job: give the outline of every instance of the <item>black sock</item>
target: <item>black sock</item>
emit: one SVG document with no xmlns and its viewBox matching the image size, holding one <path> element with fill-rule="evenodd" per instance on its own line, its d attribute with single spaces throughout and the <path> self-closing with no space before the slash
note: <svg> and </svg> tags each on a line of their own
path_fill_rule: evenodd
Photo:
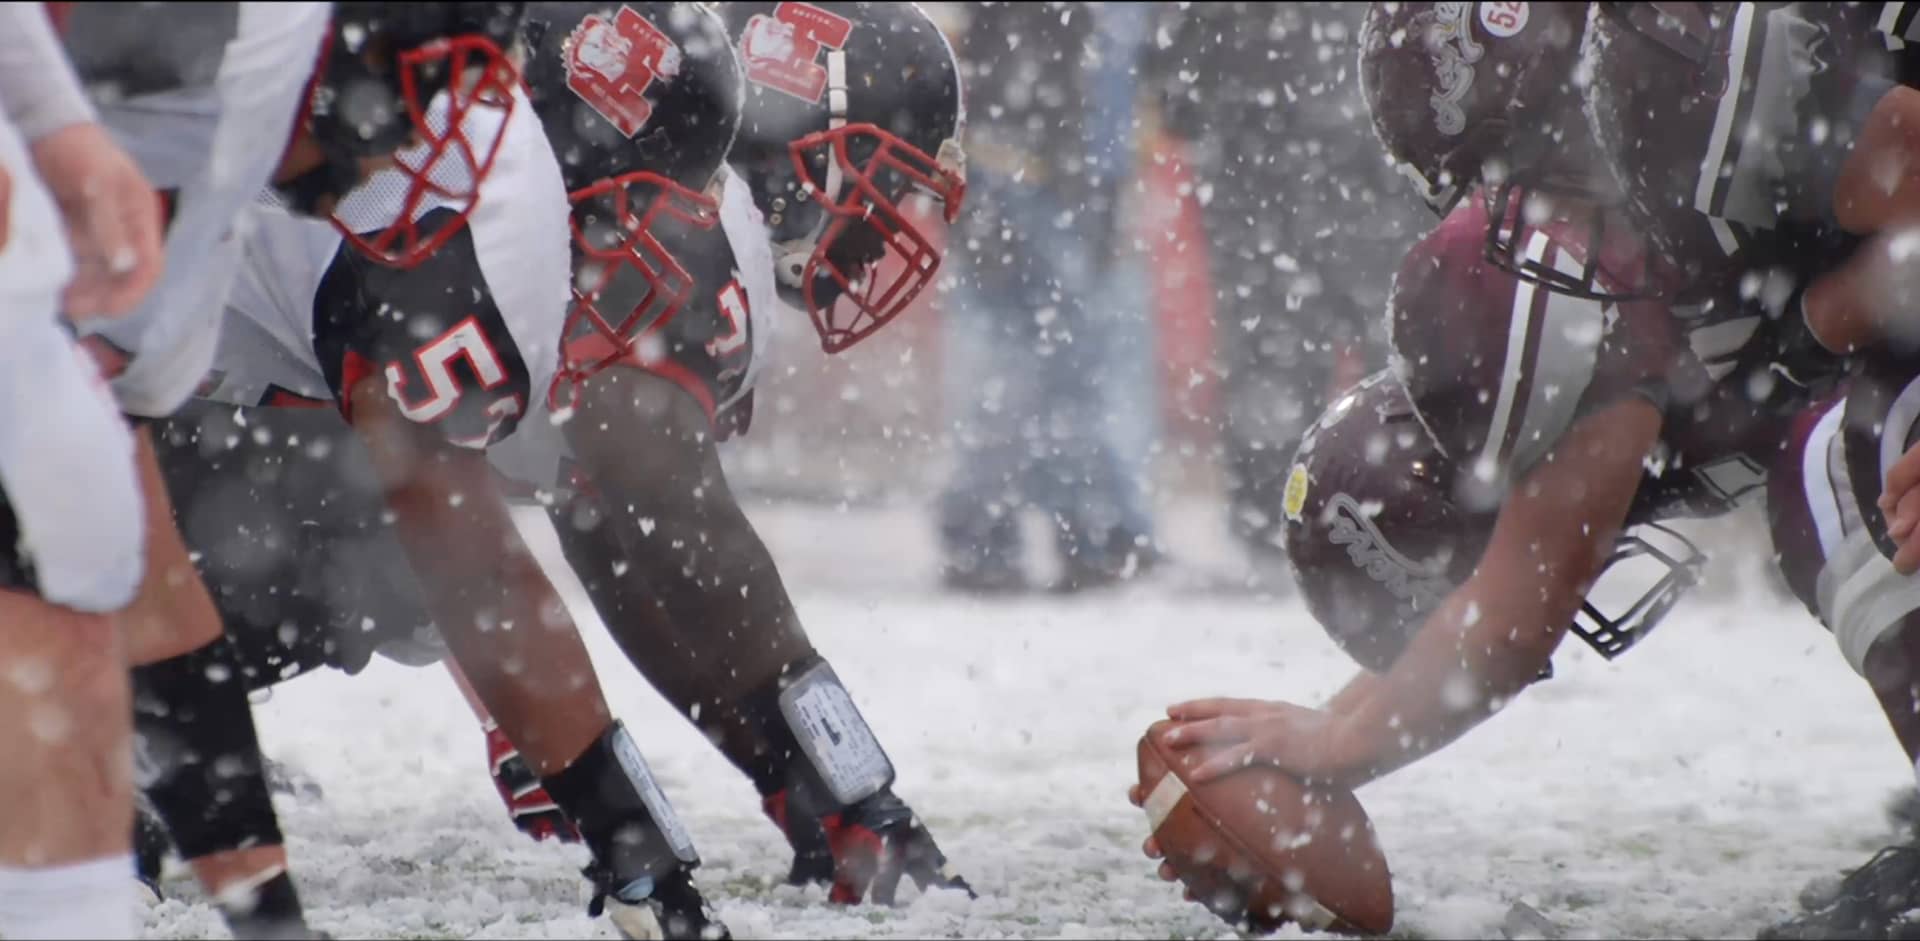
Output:
<svg viewBox="0 0 1920 941">
<path fill-rule="evenodd" d="M 138 775 L 147 782 L 143 787 L 183 858 L 190 860 L 216 852 L 283 843 L 267 784 L 247 691 L 230 641 L 224 636 L 197 650 L 133 670 Z"/>
</svg>

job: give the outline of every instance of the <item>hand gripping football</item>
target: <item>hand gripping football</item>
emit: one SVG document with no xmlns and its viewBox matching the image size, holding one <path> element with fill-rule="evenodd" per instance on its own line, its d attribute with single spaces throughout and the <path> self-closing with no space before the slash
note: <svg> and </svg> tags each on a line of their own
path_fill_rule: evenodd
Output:
<svg viewBox="0 0 1920 941">
<path fill-rule="evenodd" d="M 1167 861 L 1194 897 L 1232 925 L 1246 924 L 1263 933 L 1292 922 L 1307 929 L 1367 934 L 1384 934 L 1393 924 L 1392 878 L 1369 819 L 1352 791 L 1341 788 L 1308 788 L 1281 770 L 1257 766 L 1193 787 L 1184 776 L 1199 757 L 1166 747 L 1161 739 L 1172 724 L 1163 720 L 1151 726 L 1138 745 L 1138 773 L 1150 827 Z"/>
</svg>

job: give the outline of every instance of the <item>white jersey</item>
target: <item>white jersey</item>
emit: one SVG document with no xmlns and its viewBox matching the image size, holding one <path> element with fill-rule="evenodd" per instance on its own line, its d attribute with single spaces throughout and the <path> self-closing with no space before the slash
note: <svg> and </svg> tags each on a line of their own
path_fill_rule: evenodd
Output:
<svg viewBox="0 0 1920 941">
<path fill-rule="evenodd" d="M 779 321 L 788 317 L 803 317 L 782 301 L 777 289 L 770 231 L 752 197 L 750 187 L 743 174 L 728 171 L 721 203 L 721 221 L 737 264 L 737 275 L 748 298 L 749 332 L 752 355 L 738 391 L 721 406 L 732 405 L 752 391 L 764 369 Z"/>
<path fill-rule="evenodd" d="M 522 90 L 514 89 L 515 106 L 504 124 L 496 109 L 470 110 L 463 130 L 484 149 L 496 135 L 503 135 L 497 156 L 466 225 L 482 285 L 424 284 L 429 293 L 485 292 L 499 312 L 507 337 L 486 336 L 486 344 L 510 343 L 526 373 L 521 428 L 547 423 L 547 390 L 558 365 L 557 346 L 569 296 L 570 234 L 565 190 L 556 159 Z M 255 222 L 246 242 L 245 263 L 231 296 L 207 397 L 236 404 L 257 405 L 276 389 L 325 401 L 345 392 L 331 385 L 342 364 L 323 362 L 315 333 L 322 282 L 356 249 L 346 243 L 331 224 L 295 216 L 263 201 L 247 210 Z M 337 214 L 350 225 L 357 218 L 388 218 L 406 190 L 396 170 L 375 175 L 343 199 Z M 384 298 L 366 298 L 368 322 L 392 317 Z M 421 393 L 402 380 L 389 389 L 404 402 Z M 425 369 L 424 352 L 433 336 L 416 336 Z M 417 209 L 416 218 L 441 205 L 430 200 Z M 448 298 L 456 307 L 478 300 L 477 296 Z M 353 258 L 355 266 L 377 266 L 371 259 Z M 463 236 L 440 250 L 453 253 Z"/>
<path fill-rule="evenodd" d="M 166 266 L 158 285 L 132 316 L 93 327 L 133 357 L 113 385 L 125 411 L 163 417 L 187 399 L 206 373 L 214 355 L 221 311 L 240 260 L 244 236 L 242 215 L 278 165 L 329 21 L 329 3 L 240 3 L 233 39 L 227 43 L 212 83 L 96 103 L 103 122 L 134 157 L 157 190 L 172 191 L 174 212 L 165 240 Z"/>
<path fill-rule="evenodd" d="M 769 231 L 745 181 L 739 174 L 727 173 L 720 201 L 720 223 L 733 258 L 733 276 L 746 296 L 747 323 L 740 325 L 746 332 L 750 354 L 739 375 L 725 377 L 729 392 L 714 403 L 716 414 L 738 404 L 750 394 L 762 370 L 777 323 L 785 306 L 776 292 Z M 488 452 L 498 473 L 526 487 L 545 490 L 558 487 L 562 461 L 573 457 L 560 425 L 565 416 L 548 415 L 546 420 L 525 422 L 517 435 Z M 692 317 L 691 309 L 679 316 Z"/>
</svg>

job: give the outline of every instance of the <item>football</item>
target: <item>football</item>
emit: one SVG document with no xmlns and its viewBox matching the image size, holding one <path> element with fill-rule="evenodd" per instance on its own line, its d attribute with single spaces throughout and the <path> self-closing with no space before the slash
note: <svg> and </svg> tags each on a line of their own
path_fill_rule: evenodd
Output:
<svg viewBox="0 0 1920 941">
<path fill-rule="evenodd" d="M 1290 775 L 1273 768 L 1253 767 L 1195 787 L 1186 780 L 1187 767 L 1199 759 L 1168 748 L 1161 739 L 1173 723 L 1162 721 L 1151 726 L 1138 744 L 1138 772 L 1149 826 L 1165 857 L 1193 897 L 1229 923 L 1267 932 L 1290 922 L 1307 929 L 1364 934 L 1385 934 L 1394 923 L 1391 874 L 1368 817 L 1352 791 L 1336 788 L 1307 788 Z"/>
</svg>

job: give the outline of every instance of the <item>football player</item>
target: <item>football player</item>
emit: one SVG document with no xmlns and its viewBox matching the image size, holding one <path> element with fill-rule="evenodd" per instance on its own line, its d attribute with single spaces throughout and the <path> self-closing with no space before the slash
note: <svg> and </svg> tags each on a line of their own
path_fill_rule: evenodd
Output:
<svg viewBox="0 0 1920 941">
<path fill-rule="evenodd" d="M 1840 361 L 1822 350 L 1808 329 L 1820 277 L 1852 248 L 1848 232 L 1822 216 L 1831 187 L 1819 176 L 1845 157 L 1858 127 L 1835 88 L 1859 96 L 1875 89 L 1853 52 L 1877 24 L 1858 8 L 1755 8 L 1660 10 L 1624 5 L 1594 16 L 1586 38 L 1586 106 L 1591 130 L 1613 178 L 1622 182 L 1632 225 L 1658 248 L 1626 293 L 1661 294 L 1724 408 L 1756 410 L 1756 438 L 1741 449 L 1747 474 L 1765 463 L 1760 445 L 1776 434 L 1779 418 L 1837 379 Z M 1512 140 L 1511 130 L 1476 119 L 1476 103 L 1506 95 L 1514 57 L 1542 27 L 1542 5 L 1444 5 L 1414 9 L 1386 35 L 1406 37 L 1429 58 L 1436 85 L 1429 99 L 1439 137 L 1452 143 L 1436 161 L 1409 160 L 1428 194 L 1486 182 L 1491 169 L 1501 186 L 1486 186 L 1497 208 L 1519 199 L 1524 221 L 1554 220 L 1572 199 L 1540 185 L 1539 138 Z M 1805 573 L 1794 579 L 1879 695 L 1903 743 L 1911 742 L 1915 700 L 1895 571 L 1872 550 L 1875 510 L 1859 480 L 1874 481 L 1903 444 L 1904 423 L 1849 421 L 1869 446 L 1849 448 L 1857 526 L 1820 553 L 1793 556 L 1825 586 L 1853 585 L 1850 592 L 1808 594 Z M 1415 592 L 1421 580 L 1419 526 L 1364 525 L 1333 511 L 1318 518 L 1327 538 L 1391 588 L 1451 604 L 1461 596 L 1446 576 Z M 1544 311 L 1571 299 L 1599 296 L 1617 299 L 1620 324 L 1630 323 L 1634 305 L 1605 283 L 1604 265 L 1554 272 L 1524 253 L 1536 236 L 1521 225 L 1487 227 L 1487 256 L 1549 295 Z M 1259 722 L 1267 741 L 1242 747 L 1240 755 L 1313 750 L 1364 726 L 1367 709 L 1352 710 L 1353 686 L 1328 708 L 1338 720 L 1243 704 L 1204 704 L 1200 711 L 1247 710 L 1282 713 L 1280 720 Z M 1906 894 L 1914 873 L 1910 854 L 1890 853 L 1847 880 L 1851 888 L 1795 930 L 1852 930 L 1839 922 Z M 1481 565 L 1462 587 L 1509 569 L 1494 552 L 1516 504 L 1509 500 L 1489 533 L 1485 555 L 1470 541 L 1466 553 Z M 1444 456 L 1458 460 L 1423 390 L 1413 387 L 1410 410 L 1435 433 Z M 1535 380 L 1510 368 L 1476 395 L 1506 400 L 1509 381 L 1531 389 Z M 1542 62 L 1531 87 L 1567 85 L 1564 58 Z M 1670 70 L 1646 68 L 1645 55 L 1698 69 L 1676 87 Z M 1566 479 L 1584 499 L 1591 494 L 1590 471 Z M 1315 727 L 1282 742 L 1288 726 L 1343 725 L 1341 733 Z M 1432 354 L 1426 346 L 1399 350 L 1403 364 Z M 1488 648 L 1470 643 L 1469 671 Z M 1885 396 L 1868 414 L 1886 417 L 1891 409 Z M 1753 79 L 1736 82 L 1718 76 L 1745 69 Z M 1340 632 L 1337 611 L 1322 610 L 1330 629 Z M 1856 384 L 1848 411 L 1859 411 L 1862 387 Z M 1564 33 L 1571 26 L 1547 18 L 1546 29 Z M 1419 366 L 1399 370 L 1416 387 Z M 1546 594 L 1557 595 L 1563 582 L 1550 576 Z M 1411 658 L 1431 626 L 1406 647 Z M 1660 434 L 1664 444 L 1674 423 L 1670 413 Z M 1836 519 L 1821 532 L 1843 533 Z M 1496 69 L 1472 67 L 1490 56 Z M 1426 570 L 1444 576 L 1444 563 Z"/>
<path fill-rule="evenodd" d="M 625 17 L 585 15 L 586 5 L 547 4 L 528 23 L 541 36 L 530 65 L 584 57 L 611 95 L 598 103 L 638 109 L 581 133 L 589 115 L 569 108 L 556 116 L 532 100 L 509 69 L 475 107 L 429 114 L 431 124 L 458 148 L 443 159 L 412 150 L 342 199 L 334 211 L 339 231 L 263 205 L 254 207 L 245 268 L 231 301 L 211 397 L 257 404 L 290 397 L 336 406 L 363 447 L 404 558 L 463 681 L 501 727 L 593 851 L 594 915 L 604 910 L 629 937 L 725 935 L 692 883 L 694 850 L 622 725 L 612 720 L 572 621 L 517 533 L 486 450 L 521 428 L 548 426 L 570 290 L 568 174 L 603 177 L 611 159 L 693 174 L 701 151 L 669 133 L 677 121 L 717 121 L 703 172 L 710 177 L 725 151 L 737 110 L 738 83 L 722 26 L 693 7 L 625 8 Z M 649 182 L 614 179 L 582 211 L 582 240 L 645 264 L 646 231 L 629 231 Z M 359 233 L 390 231 L 393 219 L 407 224 L 420 257 L 398 264 L 369 261 L 354 243 L 376 241 Z M 201 818 L 227 848 L 258 841 L 215 807 Z M 177 836 L 175 818 L 197 812 L 194 803 L 155 787 L 149 793 Z M 177 713 L 161 695 L 161 707 L 140 715 L 149 740 L 173 731 L 148 723 Z M 557 156 L 542 126 L 557 120 L 569 129 Z M 643 98 L 648 74 L 674 94 Z"/>
<path fill-rule="evenodd" d="M 1902 575 L 1920 570 L 1920 449 L 1882 443 L 1910 436 L 1892 407 L 1912 378 L 1911 351 L 1919 333 L 1910 313 L 1915 290 L 1908 262 L 1920 213 L 1920 189 L 1912 170 L 1920 145 L 1910 127 L 1920 116 L 1913 4 L 1773 4 L 1742 3 L 1669 10 L 1665 4 L 1599 5 L 1588 40 L 1589 101 L 1592 123 L 1645 226 L 1668 253 L 1713 276 L 1788 281 L 1791 308 L 1773 316 L 1830 351 L 1856 355 L 1869 383 L 1854 384 L 1847 430 L 1863 521 Z M 1648 63 L 1659 60 L 1679 81 L 1650 82 Z"/>
<path fill-rule="evenodd" d="M 917 8 L 890 5 L 732 10 L 738 32 L 803 32 L 842 22 L 826 60 L 855 79 L 822 76 L 820 102 L 804 97 L 807 70 L 757 44 L 747 59 L 748 100 L 735 171 L 724 180 L 716 227 L 696 194 L 667 190 L 623 228 L 617 252 L 597 243 L 595 220 L 620 217 L 601 208 L 602 180 L 631 156 L 574 161 L 577 295 L 554 403 L 577 413 L 560 427 L 534 422 L 493 452 L 506 473 L 563 495 L 553 514 L 569 555 L 622 646 L 655 684 L 704 726 L 757 785 L 796 848 L 794 881 L 832 883 L 837 900 L 890 899 L 899 877 L 965 886 L 940 872 L 945 860 L 910 810 L 890 792 L 891 766 L 826 664 L 807 646 L 764 548 L 724 488 L 713 444 L 748 423 L 753 378 L 781 296 L 774 290 L 776 254 L 787 261 L 782 290 L 810 311 L 828 350 L 850 345 L 902 311 L 938 265 L 931 241 L 902 205 L 916 189 L 936 198 L 950 217 L 959 207 L 958 90 L 950 51 Z M 302 651 L 272 641 L 287 604 L 267 594 L 276 581 L 238 565 L 222 577 L 230 625 L 258 620 L 262 651 L 253 672 L 268 682 L 317 660 L 358 670 L 376 647 L 395 658 L 431 659 L 413 633 L 430 622 L 392 581 L 360 515 L 339 505 L 355 499 L 347 457 L 324 488 L 296 487 L 334 505 L 293 516 L 324 521 L 298 531 L 299 559 L 328 558 L 329 581 L 373 585 L 358 595 L 316 585 L 294 619 L 307 626 L 354 625 L 349 631 L 309 631 Z M 569 56 L 557 52 L 532 59 L 527 75 L 557 152 L 598 154 L 580 135 L 608 134 L 622 112 Z M 520 826 L 536 834 L 570 830 L 500 734 L 492 732 L 489 757 Z M 675 115 L 661 99 L 652 111 L 663 130 L 688 141 L 718 133 L 707 114 Z M 858 82 L 876 92 L 849 95 L 840 84 L 910 62 L 925 62 L 926 83 Z M 231 493 L 190 456 L 175 477 L 175 492 Z M 219 459 L 231 469 L 276 463 L 271 435 Z M 256 414 L 290 441 L 329 434 L 321 421 Z M 823 708 L 847 732 L 839 742 L 796 739 Z M 889 254 L 909 275 L 877 287 L 867 275 Z M 360 630 L 362 612 L 372 612 L 383 642 Z M 619 23 L 619 8 L 609 7 L 591 21 Z M 709 590 L 716 584 L 744 584 L 743 592 Z M 567 37 L 577 16 L 548 35 Z M 570 472 L 554 486 L 563 454 Z"/>
<path fill-rule="evenodd" d="M 169 8 L 85 3 L 62 10 L 67 47 L 105 116 L 168 196 L 168 252 L 175 257 L 148 303 L 129 320 L 89 339 L 91 350 L 111 368 L 122 407 L 138 416 L 165 416 L 196 387 L 214 352 L 218 313 L 239 260 L 236 215 L 269 183 L 298 211 L 329 216 L 345 192 L 411 140 L 430 165 L 455 161 L 462 146 L 426 122 L 427 103 L 441 97 L 468 108 L 509 72 L 496 39 L 517 29 L 517 4 L 345 4 L 334 6 L 215 4 Z M 203 857 L 196 869 L 245 934 L 304 929 L 268 802 L 226 801 L 228 784 L 259 773 L 256 736 L 213 605 L 192 570 L 143 433 L 140 464 L 147 494 L 148 572 L 128 618 L 143 708 L 160 689 L 173 704 L 157 721 L 206 728 L 218 747 L 204 752 L 170 752 L 165 736 L 146 735 L 136 763 L 147 782 L 182 790 L 195 805 L 225 804 L 276 839 Z M 431 247 L 407 213 L 356 231 L 356 249 L 389 264 L 408 264 Z M 403 169 L 405 200 L 414 205 L 431 189 L 424 175 Z M 469 192 L 438 190 L 441 199 L 472 199 Z M 192 841 L 191 821 L 183 818 L 179 829 Z"/>
<path fill-rule="evenodd" d="M 1355 787 L 1448 745 L 1549 672 L 1552 652 L 1571 630 L 1611 657 L 1645 634 L 1695 576 L 1698 553 L 1645 524 L 1674 516 L 1720 513 L 1758 490 L 1797 401 L 1790 392 L 1764 398 L 1700 359 L 1688 334 L 1699 327 L 1658 294 L 1684 275 L 1647 247 L 1628 221 L 1589 137 L 1570 70 L 1586 19 L 1581 8 L 1535 4 L 1525 18 L 1498 18 L 1483 4 L 1392 4 L 1375 7 L 1362 34 L 1361 80 L 1382 141 L 1446 218 L 1409 253 L 1395 280 L 1390 308 L 1393 366 L 1335 402 L 1304 441 L 1285 496 L 1287 548 L 1308 606 L 1364 670 L 1319 709 L 1281 702 L 1205 699 L 1171 706 L 1181 745 L 1210 751 L 1194 776 L 1203 781 L 1254 763 L 1271 764 L 1303 777 Z M 1614 562 L 1634 554 L 1653 557 L 1659 577 L 1623 617 L 1608 617 L 1586 601 L 1590 587 Z M 1734 287 L 1696 302 L 1727 318 L 1762 303 Z"/>
<path fill-rule="evenodd" d="M 134 907 L 126 878 L 133 807 L 126 652 L 114 615 L 131 601 L 142 575 L 143 518 L 132 436 L 95 366 L 76 345 L 62 311 L 75 321 L 129 313 L 148 293 L 162 264 L 158 204 L 142 171 L 99 124 L 40 4 L 0 6 L 0 357 L 0 524 L 7 548 L 0 585 L 0 662 L 7 665 L 8 681 L 0 684 L 0 801 L 8 821 L 0 830 L 0 936 L 41 938 L 128 937 L 135 930 Z"/>
<path fill-rule="evenodd" d="M 579 415 L 564 430 L 585 481 L 553 514 L 565 553 L 613 635 L 635 665 L 749 777 L 796 852 L 790 882 L 830 884 L 835 902 L 891 901 L 903 873 L 919 884 L 963 887 L 917 816 L 891 789 L 894 768 L 831 667 L 809 642 L 771 556 L 729 490 L 720 463 L 717 442 L 748 430 L 756 376 L 781 302 L 807 314 L 828 354 L 848 349 L 904 312 L 935 275 L 941 254 L 929 224 L 957 219 L 963 197 L 961 81 L 953 53 L 932 21 L 911 3 L 728 3 L 724 11 L 747 82 L 741 132 L 730 155 L 727 200 L 751 220 L 684 253 L 701 293 L 674 321 L 641 337 L 621 369 L 607 369 L 583 387 Z"/>
<path fill-rule="evenodd" d="M 1758 319 L 1724 319 L 1718 329 L 1724 349 L 1736 349 L 1751 378 L 1784 386 L 1836 371 L 1799 351 L 1846 353 L 1853 359 L 1839 428 L 1844 473 L 1835 476 L 1847 526 L 1822 516 L 1820 552 L 1800 552 L 1788 571 L 1879 699 L 1904 746 L 1913 744 L 1916 668 L 1902 588 L 1920 564 L 1920 451 L 1916 445 L 1911 263 L 1917 188 L 1910 171 L 1919 146 L 1906 126 L 1920 116 L 1911 4 L 1737 4 L 1682 7 L 1600 4 L 1590 22 L 1583 61 L 1589 121 L 1638 223 L 1696 286 L 1742 282 L 1775 299 Z M 1911 896 L 1920 879 L 1920 853 L 1897 847 L 1850 876 L 1840 897 L 1782 931 L 1843 931 L 1855 905 L 1872 912 Z M 1810 568 L 1826 588 L 1816 597 L 1804 592 Z M 1794 559 L 1794 546 L 1781 545 L 1783 559 Z M 1648 77 L 1656 60 L 1663 79 Z"/>
<path fill-rule="evenodd" d="M 1849 459 L 1845 428 L 1848 407 L 1842 394 L 1817 402 L 1794 421 L 1786 448 L 1777 456 L 1769 483 L 1768 509 L 1776 556 L 1782 574 L 1799 599 L 1833 634 L 1849 664 L 1869 683 L 1910 763 L 1920 770 L 1920 629 L 1920 590 L 1910 578 L 1895 572 L 1865 524 L 1852 479 L 1858 465 Z M 1920 883 L 1920 846 L 1911 842 L 1887 847 L 1828 891 L 1803 895 L 1804 913 L 1769 929 L 1762 938 L 1865 937 L 1906 937 L 1920 931 L 1913 888 Z"/>
<path fill-rule="evenodd" d="M 1391 770 L 1447 743 L 1539 676 L 1611 549 L 1640 485 L 1642 460 L 1664 442 L 1672 413 L 1685 414 L 1714 390 L 1662 303 L 1628 299 L 1646 280 L 1666 273 L 1625 225 L 1585 134 L 1576 88 L 1565 78 L 1583 32 L 1584 9 L 1536 5 L 1523 29 L 1482 21 L 1471 4 L 1376 5 L 1362 33 L 1361 81 L 1383 143 L 1446 218 L 1409 253 L 1394 284 L 1391 326 L 1395 367 L 1425 428 L 1458 471 L 1437 484 L 1473 513 L 1499 512 L 1484 549 L 1459 552 L 1475 575 L 1423 603 L 1406 636 L 1360 660 L 1384 674 L 1363 674 L 1325 710 L 1283 709 L 1250 740 L 1244 720 L 1202 707 L 1175 707 L 1176 717 L 1195 722 L 1185 740 L 1228 746 L 1209 767 L 1217 773 L 1258 757 L 1297 771 L 1357 783 Z M 1449 686 L 1471 690 L 1472 709 L 1423 708 Z M 1289 533 L 1331 523 L 1291 503 Z M 1380 625 L 1356 607 L 1349 633 L 1380 636 Z M 1481 166 L 1497 157 L 1504 177 L 1486 181 Z M 1432 593 L 1432 581 L 1414 578 L 1402 590 Z M 1514 590 L 1521 571 L 1531 590 Z"/>
<path fill-rule="evenodd" d="M 309 211 L 325 212 L 334 197 L 415 131 L 417 95 L 431 96 L 450 81 L 447 5 L 414 5 L 399 19 L 382 17 L 374 4 L 341 4 L 330 20 L 337 42 L 329 41 L 329 8 L 323 4 L 212 4 L 163 7 L 146 4 L 59 5 L 47 7 L 102 118 L 165 196 L 166 252 L 171 258 L 157 286 L 130 316 L 88 339 L 88 348 L 113 376 L 120 407 L 137 416 L 165 415 L 191 390 L 212 351 L 216 311 L 229 285 L 239 245 L 232 232 L 237 212 L 269 181 L 287 185 Z M 219 624 L 171 523 L 144 433 L 137 440 L 138 479 L 145 495 L 146 572 L 123 620 L 129 659 L 194 680 L 194 658 L 219 640 Z M 240 854 L 213 881 L 244 889 L 264 881 L 262 896 L 277 883 L 271 853 Z M 45 590 L 59 585 L 62 572 L 42 567 L 60 557 L 7 560 L 7 584 Z M 208 710 L 237 717 L 252 741 L 244 693 Z M 100 509 L 127 518 L 136 513 L 109 488 L 100 494 Z M 237 906 L 250 908 L 255 894 L 241 891 Z M 95 573 L 111 576 L 125 568 L 116 562 Z M 156 202 L 131 198 L 135 212 Z M 94 530 L 75 528 L 72 535 L 83 539 Z M 39 512 L 20 505 L 23 518 Z"/>
</svg>

